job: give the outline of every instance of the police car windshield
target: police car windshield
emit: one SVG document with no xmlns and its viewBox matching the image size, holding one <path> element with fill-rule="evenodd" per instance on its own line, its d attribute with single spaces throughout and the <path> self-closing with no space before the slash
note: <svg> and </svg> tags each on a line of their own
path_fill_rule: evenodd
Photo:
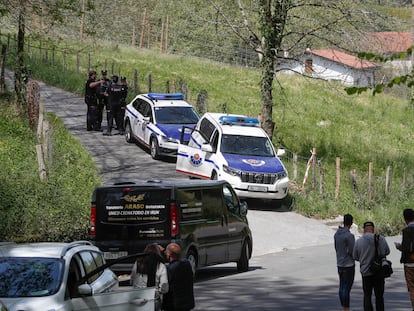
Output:
<svg viewBox="0 0 414 311">
<path fill-rule="evenodd" d="M 270 157 L 274 157 L 274 151 L 272 147 L 271 142 L 265 137 L 248 136 L 238 135 L 223 135 L 222 137 L 220 149 L 222 153 L 227 153 L 234 154 L 255 156 Z"/>
<path fill-rule="evenodd" d="M 63 259 L 51 258 L 10 257 L 0 258 L 0 297 L 35 297 L 52 295 L 58 291 L 61 282 L 64 264 Z"/>
<path fill-rule="evenodd" d="M 166 124 L 196 124 L 199 118 L 197 114 L 192 107 L 156 107 L 155 110 L 155 118 L 157 123 Z"/>
</svg>

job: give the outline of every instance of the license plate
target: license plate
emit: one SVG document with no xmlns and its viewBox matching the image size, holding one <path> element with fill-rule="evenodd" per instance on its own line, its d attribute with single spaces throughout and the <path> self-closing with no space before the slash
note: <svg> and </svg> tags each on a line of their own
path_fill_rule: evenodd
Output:
<svg viewBox="0 0 414 311">
<path fill-rule="evenodd" d="M 268 190 L 269 189 L 265 186 L 259 186 L 253 185 L 249 185 L 248 188 L 249 191 L 263 192 L 267 192 Z"/>
<path fill-rule="evenodd" d="M 121 257 L 129 255 L 127 251 L 120 251 L 118 252 L 104 252 L 104 258 L 107 260 L 112 260 L 117 259 Z"/>
</svg>

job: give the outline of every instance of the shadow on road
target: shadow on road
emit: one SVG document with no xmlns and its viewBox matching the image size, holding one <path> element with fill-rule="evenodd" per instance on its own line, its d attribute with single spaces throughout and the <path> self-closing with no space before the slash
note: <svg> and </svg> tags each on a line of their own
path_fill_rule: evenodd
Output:
<svg viewBox="0 0 414 311">
<path fill-rule="evenodd" d="M 288 195 L 287 197 L 281 200 L 272 200 L 250 199 L 241 199 L 247 202 L 248 206 L 249 209 L 254 210 L 272 211 L 277 212 L 290 212 L 293 210 L 294 202 L 292 197 Z"/>
<path fill-rule="evenodd" d="M 249 271 L 243 273 L 237 272 L 237 268 L 235 263 L 227 266 L 213 266 L 202 268 L 197 271 L 197 274 L 196 283 L 199 283 L 212 280 L 239 274 L 247 274 L 253 271 L 262 269 L 262 267 L 260 266 L 251 266 L 249 267 Z"/>
</svg>

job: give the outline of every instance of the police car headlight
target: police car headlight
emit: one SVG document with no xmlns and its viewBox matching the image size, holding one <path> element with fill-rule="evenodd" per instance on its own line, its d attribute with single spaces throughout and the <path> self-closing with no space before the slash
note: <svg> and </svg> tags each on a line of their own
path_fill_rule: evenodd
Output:
<svg viewBox="0 0 414 311">
<path fill-rule="evenodd" d="M 282 171 L 284 172 L 278 173 L 278 179 L 282 179 L 288 176 L 287 172 L 286 171 Z"/>
<path fill-rule="evenodd" d="M 223 168 L 224 172 L 225 172 L 230 175 L 235 176 L 239 176 L 241 175 L 241 171 L 230 167 L 226 165 L 223 165 Z"/>
<path fill-rule="evenodd" d="M 163 143 L 164 142 L 173 143 L 177 143 L 178 145 L 179 141 L 178 140 L 170 137 L 162 136 Z"/>
</svg>

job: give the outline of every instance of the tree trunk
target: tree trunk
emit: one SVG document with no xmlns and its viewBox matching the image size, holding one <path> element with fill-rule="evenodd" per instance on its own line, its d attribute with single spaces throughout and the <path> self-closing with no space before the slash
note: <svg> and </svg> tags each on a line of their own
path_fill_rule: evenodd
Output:
<svg viewBox="0 0 414 311">
<path fill-rule="evenodd" d="M 271 138 L 272 138 L 275 125 L 272 118 L 273 105 L 272 88 L 274 77 L 273 62 L 273 58 L 265 55 L 262 59 L 261 66 L 262 70 L 261 87 L 262 102 L 261 115 L 262 119 L 261 124 L 262 127 L 269 136 Z"/>
</svg>

